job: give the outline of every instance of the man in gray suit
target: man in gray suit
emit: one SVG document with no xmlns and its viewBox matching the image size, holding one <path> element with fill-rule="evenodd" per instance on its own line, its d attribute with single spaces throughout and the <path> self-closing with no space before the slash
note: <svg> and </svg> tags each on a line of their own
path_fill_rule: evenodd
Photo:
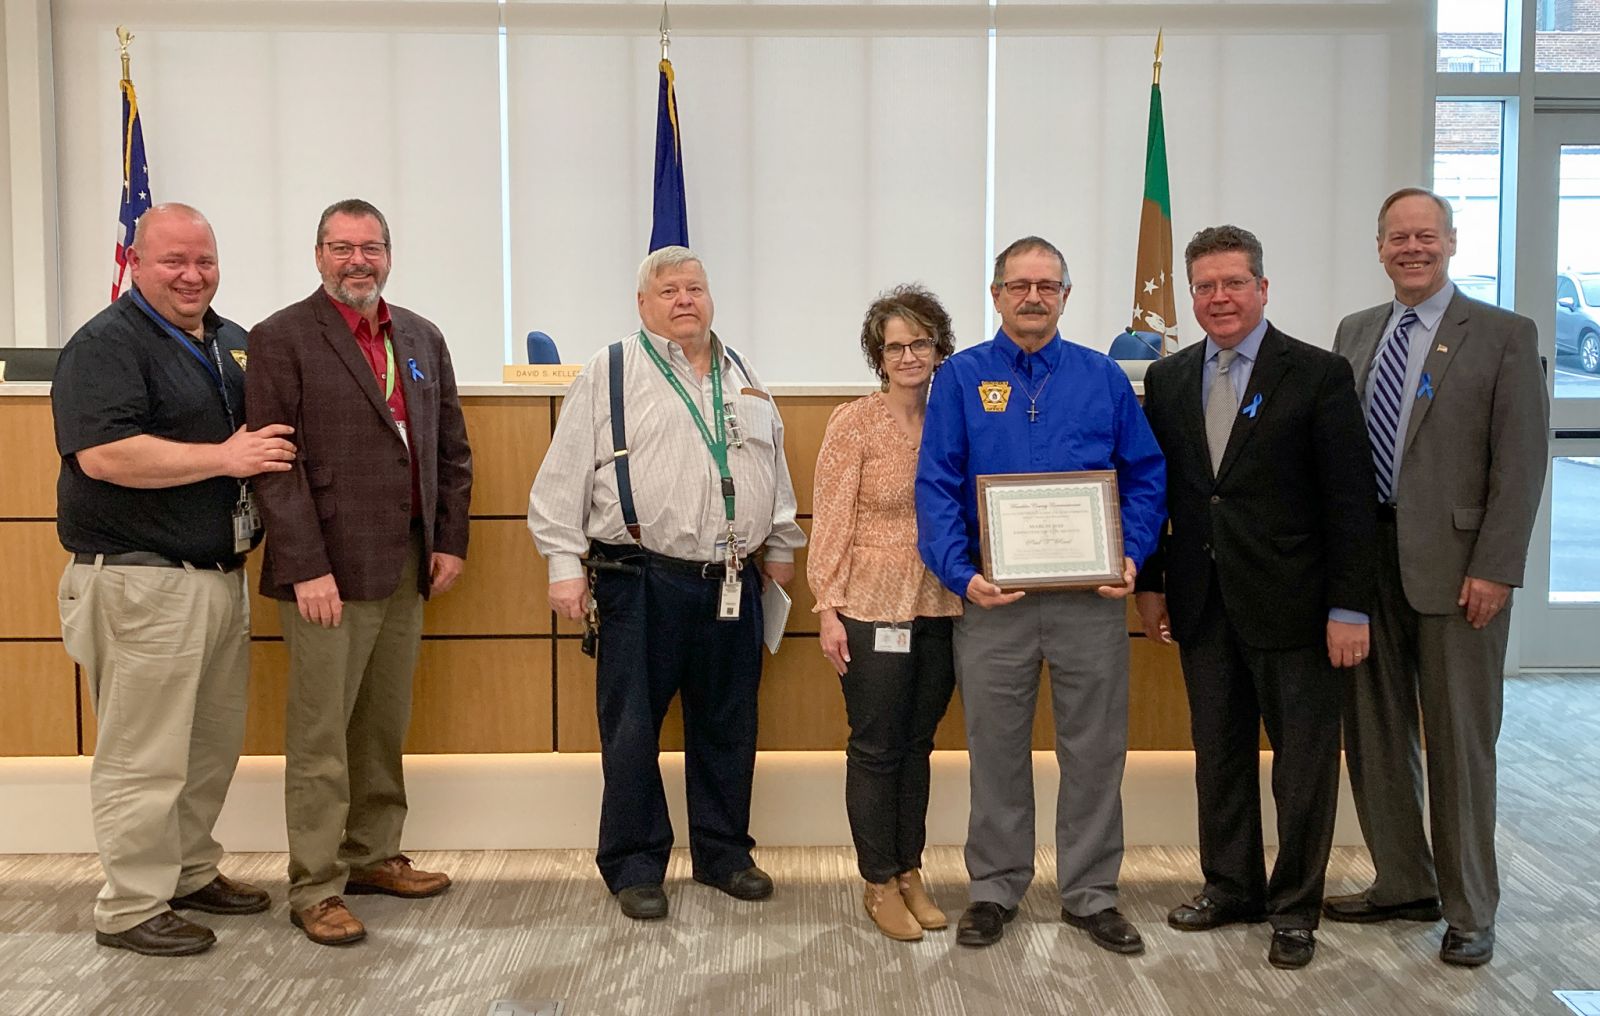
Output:
<svg viewBox="0 0 1600 1016">
<path fill-rule="evenodd" d="M 1324 912 L 1331 920 L 1364 923 L 1392 920 L 1449 921 L 1439 954 L 1445 963 L 1477 967 L 1492 958 L 1499 889 L 1495 855 L 1496 741 L 1500 730 L 1511 589 L 1520 585 L 1546 468 L 1548 400 L 1532 321 L 1457 293 L 1446 272 L 1457 241 L 1448 203 L 1428 190 L 1406 187 L 1387 198 L 1378 214 L 1378 258 L 1394 283 L 1395 299 L 1343 319 L 1334 348 L 1352 361 L 1366 416 L 1380 499 L 1378 605 L 1372 620 L 1373 657 L 1358 672 L 1346 707 L 1345 739 L 1358 816 L 1376 868 L 1375 884 L 1361 893 L 1325 900 Z M 1427 744 L 1427 777 L 1432 847 L 1423 828 L 1418 706 Z"/>
</svg>

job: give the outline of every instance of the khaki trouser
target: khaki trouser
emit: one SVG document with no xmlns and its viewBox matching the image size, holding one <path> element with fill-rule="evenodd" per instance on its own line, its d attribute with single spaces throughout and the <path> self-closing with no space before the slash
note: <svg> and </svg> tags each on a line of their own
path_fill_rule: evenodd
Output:
<svg viewBox="0 0 1600 1016">
<path fill-rule="evenodd" d="M 286 809 L 291 907 L 300 911 L 343 891 L 348 873 L 397 855 L 407 807 L 401 753 L 410 715 L 412 680 L 419 649 L 424 604 L 416 586 L 420 539 L 415 537 L 396 591 L 383 601 L 344 601 L 340 626 L 326 629 L 302 618 L 294 601 L 281 601 L 278 606 L 290 658 L 286 734 Z"/>
<path fill-rule="evenodd" d="M 90 780 L 93 826 L 106 883 L 98 895 L 94 917 L 97 930 L 115 935 L 168 910 L 168 900 L 203 887 L 217 877 L 222 848 L 211 835 L 239 757 L 244 734 L 249 666 L 249 625 L 245 570 L 227 574 L 213 570 L 73 563 L 62 576 L 58 597 L 65 649 L 82 666 L 98 722 L 98 736 Z"/>
</svg>

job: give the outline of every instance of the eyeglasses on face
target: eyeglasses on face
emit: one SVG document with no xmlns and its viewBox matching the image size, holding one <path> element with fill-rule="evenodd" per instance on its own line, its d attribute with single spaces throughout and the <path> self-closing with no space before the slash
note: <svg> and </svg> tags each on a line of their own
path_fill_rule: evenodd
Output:
<svg viewBox="0 0 1600 1016">
<path fill-rule="evenodd" d="M 1001 287 L 1010 295 L 1021 298 L 1028 295 L 1036 287 L 1041 297 L 1049 298 L 1058 297 L 1064 292 L 1065 284 L 1060 280 L 1025 280 L 1020 279 L 1003 282 Z"/>
<path fill-rule="evenodd" d="M 370 261 L 378 260 L 386 255 L 388 244 L 380 242 L 365 243 L 357 245 L 341 241 L 329 241 L 322 244 L 330 256 L 336 260 L 342 261 L 350 259 L 357 250 L 361 252 L 364 258 Z"/>
<path fill-rule="evenodd" d="M 1206 298 L 1215 294 L 1219 288 L 1225 293 L 1231 295 L 1239 294 L 1253 287 L 1256 281 L 1255 276 L 1225 279 L 1219 283 L 1211 282 L 1204 282 L 1190 285 L 1189 290 L 1194 297 L 1201 298 Z"/>
<path fill-rule="evenodd" d="M 885 359 L 892 362 L 902 359 L 908 350 L 916 359 L 922 359 L 929 355 L 934 347 L 933 340 L 926 338 L 918 338 L 909 343 L 892 342 L 884 344 L 883 353 Z"/>
</svg>

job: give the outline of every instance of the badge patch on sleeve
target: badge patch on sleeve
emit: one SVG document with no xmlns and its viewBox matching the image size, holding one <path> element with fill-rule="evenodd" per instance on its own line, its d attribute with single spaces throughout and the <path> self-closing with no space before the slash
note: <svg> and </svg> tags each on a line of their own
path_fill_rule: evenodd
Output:
<svg viewBox="0 0 1600 1016">
<path fill-rule="evenodd" d="M 1003 413 L 1007 407 L 1011 391 L 1011 386 L 1009 382 L 1001 381 L 985 381 L 978 384 L 978 392 L 985 412 Z"/>
<path fill-rule="evenodd" d="M 239 367 L 242 371 L 247 369 L 247 354 L 246 350 L 234 349 L 229 351 Z"/>
</svg>

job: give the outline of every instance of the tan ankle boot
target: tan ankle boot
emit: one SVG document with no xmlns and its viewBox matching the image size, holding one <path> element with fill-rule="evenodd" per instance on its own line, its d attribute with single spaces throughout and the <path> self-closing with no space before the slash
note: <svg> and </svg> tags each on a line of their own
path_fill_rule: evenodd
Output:
<svg viewBox="0 0 1600 1016">
<path fill-rule="evenodd" d="M 931 930 L 944 929 L 948 923 L 947 917 L 935 904 L 924 888 L 919 869 L 912 869 L 898 876 L 897 880 L 899 891 L 909 911 L 922 928 Z"/>
<path fill-rule="evenodd" d="M 922 927 L 907 908 L 895 880 L 882 884 L 866 883 L 864 895 L 864 905 L 867 912 L 881 932 L 889 938 L 900 941 L 916 941 L 922 938 Z"/>
</svg>

